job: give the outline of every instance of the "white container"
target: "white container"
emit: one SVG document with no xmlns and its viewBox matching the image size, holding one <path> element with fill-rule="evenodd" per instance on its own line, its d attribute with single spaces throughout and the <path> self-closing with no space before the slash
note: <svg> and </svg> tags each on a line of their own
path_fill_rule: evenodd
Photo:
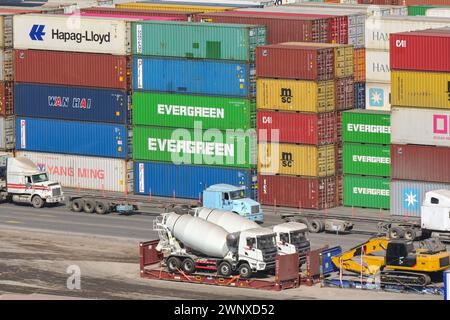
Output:
<svg viewBox="0 0 450 320">
<path fill-rule="evenodd" d="M 448 8 L 431 8 L 426 10 L 426 16 L 435 17 L 450 17 L 450 9 Z"/>
<path fill-rule="evenodd" d="M 48 172 L 50 180 L 58 181 L 63 187 L 98 190 L 117 192 L 133 192 L 133 162 L 120 159 L 92 157 L 83 156 L 32 152 L 18 152 L 16 154 L 21 157 L 26 157 L 32 160 L 37 165 L 39 170 Z"/>
<path fill-rule="evenodd" d="M 15 147 L 15 121 L 14 116 L 9 116 L 11 117 L 0 117 L 0 150 L 13 150 Z"/>
<path fill-rule="evenodd" d="M 344 2 L 341 0 L 341 4 L 329 3 L 310 2 L 302 4 L 302 6 L 313 7 L 325 8 L 334 9 L 359 10 L 365 10 L 369 16 L 379 16 L 396 15 L 400 15 L 407 16 L 408 14 L 407 6 L 383 5 L 357 4 L 357 0 L 348 0 Z"/>
<path fill-rule="evenodd" d="M 446 26 L 450 26 L 450 19 L 419 16 L 386 16 L 384 17 L 369 17 L 366 21 L 365 44 L 366 50 L 368 49 L 389 50 L 389 39 L 390 33 L 394 33 L 421 30 L 432 28 L 438 28 Z"/>
<path fill-rule="evenodd" d="M 391 82 L 390 65 L 390 58 L 389 51 L 379 50 L 366 50 L 366 82 L 384 82 L 389 83 Z"/>
<path fill-rule="evenodd" d="M 391 140 L 393 144 L 414 144 L 450 147 L 450 111 L 441 109 L 409 108 L 392 108 L 391 117 L 391 125 L 392 129 L 391 134 Z"/>
<path fill-rule="evenodd" d="M 366 109 L 371 110 L 390 111 L 391 107 L 391 83 L 386 83 L 366 82 Z"/>
<path fill-rule="evenodd" d="M 10 49 L 4 50 L 0 49 L 0 81 L 12 81 L 13 79 L 13 53 L 12 49 Z"/>
<path fill-rule="evenodd" d="M 52 15 L 30 14 L 28 15 L 18 15 L 14 16 L 14 48 L 19 49 L 30 49 L 83 52 L 123 55 L 127 55 L 131 52 L 130 41 L 130 31 L 129 22 L 118 19 L 106 19 L 94 17 L 81 17 L 78 15 L 65 16 L 59 15 Z"/>
</svg>

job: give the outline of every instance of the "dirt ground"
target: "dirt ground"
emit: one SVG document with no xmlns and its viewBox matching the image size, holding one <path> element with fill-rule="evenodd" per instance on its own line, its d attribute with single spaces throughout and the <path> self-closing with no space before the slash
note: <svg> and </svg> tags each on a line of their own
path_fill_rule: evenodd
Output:
<svg viewBox="0 0 450 320">
<path fill-rule="evenodd" d="M 0 298 L 12 297 L 11 294 L 40 295 L 49 295 L 90 299 L 240 299 L 315 299 L 441 299 L 443 297 L 405 294 L 384 293 L 356 290 L 313 287 L 302 287 L 281 292 L 271 292 L 260 290 L 229 288 L 143 279 L 139 277 L 139 262 L 138 243 L 133 240 L 29 231 L 3 228 L 0 231 Z M 81 289 L 68 289 L 67 284 L 68 279 L 72 274 L 66 271 L 71 266 L 76 266 L 81 272 L 80 281 Z"/>
</svg>

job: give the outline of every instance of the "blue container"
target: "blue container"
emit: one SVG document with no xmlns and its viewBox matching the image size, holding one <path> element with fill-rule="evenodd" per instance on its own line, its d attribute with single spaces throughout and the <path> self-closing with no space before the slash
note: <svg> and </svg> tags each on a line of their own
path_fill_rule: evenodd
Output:
<svg viewBox="0 0 450 320">
<path fill-rule="evenodd" d="M 331 273 L 339 270 L 333 263 L 331 258 L 338 255 L 342 254 L 342 248 L 339 246 L 337 246 L 332 248 L 324 250 L 321 254 L 322 258 L 322 263 L 321 267 L 323 275 L 329 274 Z"/>
<path fill-rule="evenodd" d="M 366 92 L 365 86 L 366 88 L 365 82 L 355 82 L 354 85 L 354 108 L 357 109 L 365 109 L 365 102 L 366 104 L 365 97 L 365 90 Z"/>
<path fill-rule="evenodd" d="M 133 60 L 133 90 L 153 91 L 177 93 L 243 97 L 254 97 L 256 90 L 255 74 L 254 64 L 249 64 L 242 62 L 219 60 L 213 60 L 197 59 L 193 60 L 178 58 L 167 58 L 155 57 L 135 56 Z"/>
<path fill-rule="evenodd" d="M 17 150 L 73 154 L 89 156 L 93 156 L 119 158 L 127 158 L 131 156 L 130 148 L 131 144 L 129 141 L 131 132 L 127 126 L 102 123 L 80 122 L 62 120 L 16 117 L 16 142 Z"/>
<path fill-rule="evenodd" d="M 134 173 L 135 181 L 135 194 L 147 195 L 151 192 L 152 196 L 173 197 L 195 199 L 199 199 L 204 189 L 214 184 L 223 183 L 238 186 L 245 186 L 247 195 L 254 199 L 258 198 L 256 186 L 257 180 L 256 170 L 252 170 L 228 168 L 188 165 L 177 165 L 170 163 L 148 162 L 135 162 L 135 169 Z"/>
<path fill-rule="evenodd" d="M 105 122 L 127 124 L 130 117 L 130 113 L 127 92 L 125 91 L 110 89 L 99 89 L 79 87 L 56 86 L 36 84 L 29 84 L 22 83 L 14 85 L 14 98 L 15 114 L 20 116 L 50 118 L 82 121 Z"/>
</svg>

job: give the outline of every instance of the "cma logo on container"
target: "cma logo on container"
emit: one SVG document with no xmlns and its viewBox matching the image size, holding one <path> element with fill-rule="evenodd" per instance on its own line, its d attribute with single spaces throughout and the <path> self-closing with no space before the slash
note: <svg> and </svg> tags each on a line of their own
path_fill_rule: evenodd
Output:
<svg viewBox="0 0 450 320">
<path fill-rule="evenodd" d="M 405 40 L 396 40 L 395 43 L 396 47 L 399 48 L 406 48 L 407 46 L 407 41 Z"/>
<path fill-rule="evenodd" d="M 433 115 L 433 133 L 437 135 L 442 135 L 438 138 L 446 139 L 450 139 L 450 116 L 446 115 Z M 447 136 L 442 136 L 445 135 Z"/>
<path fill-rule="evenodd" d="M 91 109 L 91 99 L 82 98 L 78 98 L 76 97 L 71 99 L 70 97 L 54 96 L 48 96 L 48 105 L 51 107 L 57 107 L 66 108 L 71 107 L 77 109 Z"/>
</svg>

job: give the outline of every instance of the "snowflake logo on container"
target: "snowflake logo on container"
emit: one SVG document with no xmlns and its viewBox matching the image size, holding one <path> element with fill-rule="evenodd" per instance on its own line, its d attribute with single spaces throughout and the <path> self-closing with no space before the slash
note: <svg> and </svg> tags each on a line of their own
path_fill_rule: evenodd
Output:
<svg viewBox="0 0 450 320">
<path fill-rule="evenodd" d="M 404 189 L 403 196 L 403 208 L 409 211 L 418 211 L 420 206 L 420 194 L 419 190 L 415 189 Z"/>
<path fill-rule="evenodd" d="M 369 91 L 369 105 L 373 107 L 383 107 L 384 105 L 384 90 L 380 88 L 370 88 Z"/>
</svg>

